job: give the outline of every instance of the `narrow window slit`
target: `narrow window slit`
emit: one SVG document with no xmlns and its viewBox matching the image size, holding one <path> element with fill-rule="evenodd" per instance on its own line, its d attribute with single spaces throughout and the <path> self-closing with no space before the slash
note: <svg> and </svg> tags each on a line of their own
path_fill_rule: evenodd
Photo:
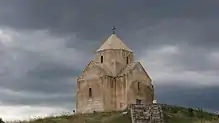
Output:
<svg viewBox="0 0 219 123">
<path fill-rule="evenodd" d="M 103 56 L 101 56 L 101 63 L 103 63 Z"/>
<path fill-rule="evenodd" d="M 92 90 L 93 89 L 89 88 L 89 96 L 91 99 L 92 95 Z"/>
</svg>

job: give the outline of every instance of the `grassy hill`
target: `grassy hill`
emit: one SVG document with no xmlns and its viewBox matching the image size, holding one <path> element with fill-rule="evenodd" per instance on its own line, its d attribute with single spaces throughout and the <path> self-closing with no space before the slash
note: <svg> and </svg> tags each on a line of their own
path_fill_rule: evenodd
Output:
<svg viewBox="0 0 219 123">
<path fill-rule="evenodd" d="M 64 115 L 60 116 L 43 118 L 35 119 L 29 121 L 17 122 L 18 123 L 131 123 L 131 121 L 130 112 L 129 112 L 126 114 L 122 114 L 122 112 L 103 112 L 101 113 L 85 114 L 81 115 L 77 114 L 78 115 Z M 163 110 L 165 119 L 165 123 L 219 123 L 219 116 L 217 115 L 202 111 L 203 110 L 198 110 L 187 108 L 172 106 L 164 105 L 162 106 Z"/>
</svg>

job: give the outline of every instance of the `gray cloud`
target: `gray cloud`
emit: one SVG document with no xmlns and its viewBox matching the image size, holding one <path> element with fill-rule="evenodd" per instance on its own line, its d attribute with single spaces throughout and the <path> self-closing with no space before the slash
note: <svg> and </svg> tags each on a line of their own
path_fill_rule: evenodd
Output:
<svg viewBox="0 0 219 123">
<path fill-rule="evenodd" d="M 111 33 L 111 27 L 115 24 L 118 28 L 118 36 L 135 52 L 136 58 L 142 62 L 154 81 L 156 87 L 156 96 L 159 101 L 165 103 L 176 104 L 194 107 L 198 106 L 210 109 L 218 110 L 218 99 L 211 96 L 217 94 L 218 87 L 213 87 L 218 84 L 219 69 L 218 65 L 219 57 L 218 43 L 219 23 L 218 9 L 219 2 L 215 0 L 206 1 L 202 0 L 197 1 L 191 0 L 178 1 L 174 0 L 160 1 L 156 0 L 150 1 L 141 0 L 135 1 L 114 0 L 106 1 L 97 0 L 89 1 L 82 0 L 78 1 L 70 0 L 55 0 L 51 2 L 50 0 L 39 0 L 35 1 L 27 0 L 21 0 L 17 1 L 9 0 L 0 0 L 0 78 L 1 84 L 0 93 L 0 102 L 13 106 L 18 105 L 60 106 L 70 108 L 74 107 L 75 82 L 76 78 L 81 72 L 83 68 L 88 62 L 94 52 Z"/>
<path fill-rule="evenodd" d="M 76 34 L 78 39 L 81 39 L 76 44 L 70 40 L 67 43 L 68 47 L 76 47 L 90 51 L 91 49 L 95 49 L 110 33 L 112 25 L 118 26 L 118 32 L 131 48 L 135 49 L 144 48 L 151 47 L 151 45 L 165 44 L 170 43 L 172 44 L 183 43 L 196 46 L 202 46 L 210 48 L 218 46 L 217 40 L 219 39 L 217 35 L 218 31 L 218 17 L 217 12 L 218 6 L 218 1 L 212 0 L 209 2 L 202 0 L 198 2 L 194 0 L 178 1 L 169 0 L 164 2 L 160 1 L 149 1 L 141 0 L 130 2 L 121 0 L 119 1 L 105 1 L 95 0 L 91 2 L 89 1 L 68 1 L 70 0 L 56 1 L 52 2 L 47 0 L 31 1 L 24 0 L 18 3 L 12 2 L 2 2 L 3 9 L 2 22 L 0 19 L 0 24 L 11 27 L 25 30 L 46 29 L 50 30 L 55 35 L 67 35 Z"/>
<path fill-rule="evenodd" d="M 79 51 L 78 52 L 73 49 L 66 49 L 62 44 L 66 40 L 59 39 L 52 37 L 50 37 L 48 33 L 44 32 L 45 33 L 36 33 L 32 34 L 26 33 L 21 33 L 18 35 L 12 35 L 16 32 L 5 31 L 3 34 L 6 36 L 10 37 L 10 40 L 3 41 L 1 59 L 2 57 L 2 63 L 0 66 L 3 70 L 2 71 L 1 82 L 1 86 L 7 88 L 15 89 L 16 91 L 23 90 L 42 92 L 51 92 L 55 93 L 59 89 L 65 91 L 71 88 L 72 82 L 79 74 L 81 70 L 79 65 L 76 64 L 80 62 L 82 66 L 86 58 L 83 58 L 84 54 Z M 41 39 L 43 40 L 35 40 L 35 38 Z M 28 34 L 31 36 L 24 36 Z M 82 58 L 76 56 L 78 55 Z"/>
<path fill-rule="evenodd" d="M 217 95 L 219 93 L 218 88 L 219 88 L 218 86 L 210 87 L 196 87 L 180 86 L 180 87 L 176 85 L 161 85 L 156 88 L 157 90 L 157 98 L 161 103 L 177 105 L 189 107 L 199 108 L 203 108 L 207 110 L 215 111 L 219 110 L 218 109 L 219 98 L 214 95 Z"/>
<path fill-rule="evenodd" d="M 47 107 L 53 106 L 65 108 L 73 109 L 73 104 L 75 101 L 74 96 L 75 98 L 75 96 L 69 93 L 70 94 L 63 94 L 59 93 L 55 94 L 56 93 L 52 94 L 38 93 L 31 92 L 19 91 L 20 92 L 13 91 L 6 89 L 2 89 L 2 87 L 0 91 L 1 93 L 1 101 L 0 101 L 2 105 L 13 106 L 21 106 L 25 105 L 34 106 L 49 106 Z M 61 103 L 61 107 L 60 105 Z"/>
<path fill-rule="evenodd" d="M 217 18 L 218 1 L 214 0 L 208 1 L 200 0 L 197 5 L 197 1 L 193 0 L 179 1 L 169 0 L 164 2 L 160 1 L 147 1 L 141 0 L 128 2 L 123 0 L 117 1 L 102 1 L 98 0 L 88 1 L 73 1 L 69 0 L 57 1 L 52 2 L 48 0 L 42 0 L 34 1 L 22 0 L 18 2 L 11 2 L 3 1 L 1 2 L 3 12 L 2 17 L 2 24 L 25 29 L 43 29 L 48 28 L 55 31 L 60 32 L 73 32 L 77 33 L 82 38 L 91 39 L 95 39 L 98 37 L 106 35 L 111 30 L 107 30 L 113 25 L 117 25 L 122 31 L 126 31 L 126 34 L 128 29 L 133 29 L 138 30 L 144 27 L 152 25 L 157 25 L 160 21 L 164 19 L 175 18 L 184 19 L 182 18 L 195 19 L 204 19 L 206 18 L 213 19 Z M 92 33 L 89 31 L 92 30 Z"/>
</svg>

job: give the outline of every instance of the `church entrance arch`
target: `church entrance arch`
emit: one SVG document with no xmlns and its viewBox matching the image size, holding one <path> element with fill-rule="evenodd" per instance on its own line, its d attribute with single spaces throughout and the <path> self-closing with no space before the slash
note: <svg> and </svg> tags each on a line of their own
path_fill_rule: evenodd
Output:
<svg viewBox="0 0 219 123">
<path fill-rule="evenodd" d="M 140 99 L 136 99 L 136 104 L 141 104 L 141 100 Z"/>
</svg>

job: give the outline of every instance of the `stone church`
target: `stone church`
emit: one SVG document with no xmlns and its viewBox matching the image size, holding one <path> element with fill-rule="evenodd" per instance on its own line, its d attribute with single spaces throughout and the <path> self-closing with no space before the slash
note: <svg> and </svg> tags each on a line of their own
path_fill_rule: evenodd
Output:
<svg viewBox="0 0 219 123">
<path fill-rule="evenodd" d="M 122 40 L 113 33 L 100 47 L 96 52 L 93 58 L 89 63 L 84 69 L 81 75 L 78 77 L 77 82 L 76 107 L 76 113 L 90 113 L 94 111 L 101 112 L 116 111 L 123 110 L 131 104 L 152 104 L 154 99 L 154 88 L 151 79 L 139 61 L 134 61 L 134 56 L 133 51 L 124 44 Z"/>
</svg>

